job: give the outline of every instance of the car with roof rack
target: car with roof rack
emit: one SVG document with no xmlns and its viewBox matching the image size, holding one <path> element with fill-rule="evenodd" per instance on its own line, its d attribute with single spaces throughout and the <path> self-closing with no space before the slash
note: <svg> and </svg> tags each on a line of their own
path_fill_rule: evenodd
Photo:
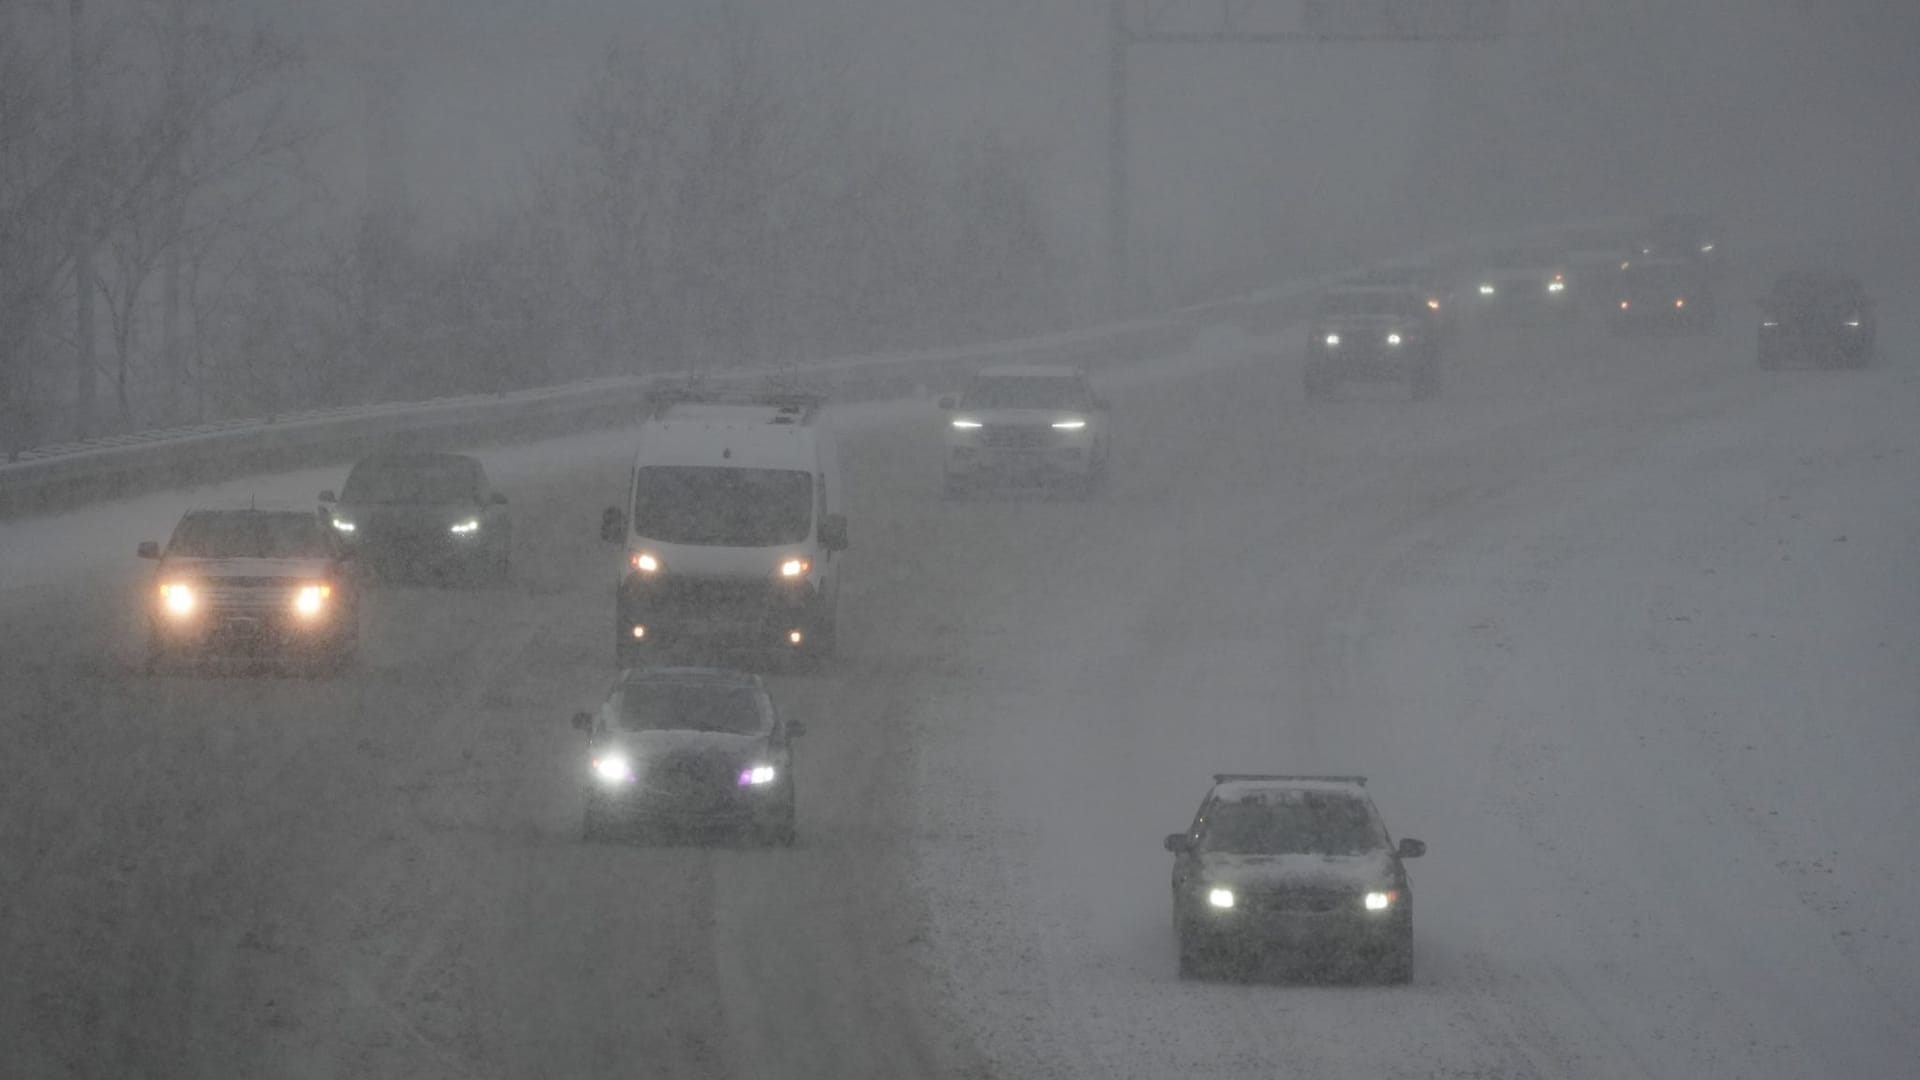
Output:
<svg viewBox="0 0 1920 1080">
<path fill-rule="evenodd" d="M 1307 360 L 1303 373 L 1304 392 L 1311 399 L 1326 398 L 1347 381 L 1402 381 L 1409 384 L 1412 397 L 1423 401 L 1439 394 L 1444 327 L 1424 292 L 1401 286 L 1347 286 L 1327 290 L 1318 298 L 1308 324 Z"/>
<path fill-rule="evenodd" d="M 726 669 L 679 667 L 628 670 L 621 675 L 597 711 L 576 713 L 572 725 L 587 736 L 588 784 L 584 822 L 585 839 L 599 841 L 650 831 L 686 835 L 718 830 L 745 831 L 764 844 L 792 845 L 796 836 L 796 800 L 791 741 L 805 733 L 803 723 L 784 717 L 759 675 Z"/>
<path fill-rule="evenodd" d="M 1164 847 L 1175 855 L 1172 877 L 1173 921 L 1182 979 L 1223 969 L 1250 970 L 1269 960 L 1290 961 L 1316 972 L 1368 972 L 1389 983 L 1410 981 L 1413 961 L 1412 889 L 1403 861 L 1423 856 L 1426 844 L 1410 838 L 1394 843 L 1360 776 L 1217 774 L 1188 830 L 1165 837 Z"/>
<path fill-rule="evenodd" d="M 148 599 L 145 669 L 150 673 L 205 661 L 296 663 L 323 670 L 338 670 L 351 662 L 358 640 L 359 595 L 348 552 L 316 510 L 249 505 L 193 508 L 184 513 L 165 546 L 151 540 L 138 544 L 139 557 L 156 561 L 154 588 Z"/>
</svg>

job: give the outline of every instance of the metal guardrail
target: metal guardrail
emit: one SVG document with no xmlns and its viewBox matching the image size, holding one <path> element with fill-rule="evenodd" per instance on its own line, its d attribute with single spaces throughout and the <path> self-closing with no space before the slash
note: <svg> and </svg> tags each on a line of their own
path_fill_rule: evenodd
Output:
<svg viewBox="0 0 1920 1080">
<path fill-rule="evenodd" d="M 632 423 L 644 416 L 647 385 L 662 375 L 597 379 L 509 393 L 302 411 L 261 419 L 228 421 L 33 448 L 0 465 L 0 518 L 56 512 L 99 500 L 204 484 L 248 474 L 345 463 L 378 446 L 446 447 L 515 441 Z M 1226 322 L 1261 331 L 1305 314 L 1307 303 L 1320 288 L 1354 272 L 1350 270 L 1182 309 L 1167 316 L 1009 342 L 839 359 L 815 364 L 711 372 L 714 381 L 778 376 L 797 388 L 825 392 L 837 401 L 872 401 L 950 389 L 974 368 L 990 362 L 1067 363 L 1093 369 L 1121 366 L 1183 347 L 1202 325 Z M 1391 262 L 1441 257 L 1467 249 L 1473 244 L 1448 244 Z M 1614 223 L 1588 222 L 1524 232 L 1535 237 Z"/>
</svg>

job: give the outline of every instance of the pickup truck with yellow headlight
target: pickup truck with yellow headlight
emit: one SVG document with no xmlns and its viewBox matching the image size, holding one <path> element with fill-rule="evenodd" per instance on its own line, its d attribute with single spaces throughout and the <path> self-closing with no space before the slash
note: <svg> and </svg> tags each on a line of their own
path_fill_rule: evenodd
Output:
<svg viewBox="0 0 1920 1080">
<path fill-rule="evenodd" d="M 358 639 L 358 591 L 348 563 L 352 557 L 314 510 L 249 508 L 188 510 L 164 547 L 151 541 L 139 544 L 139 556 L 158 561 L 152 588 L 147 597 L 149 630 L 145 666 L 149 673 L 187 663 L 209 660 L 292 662 L 334 671 L 350 664 Z"/>
</svg>

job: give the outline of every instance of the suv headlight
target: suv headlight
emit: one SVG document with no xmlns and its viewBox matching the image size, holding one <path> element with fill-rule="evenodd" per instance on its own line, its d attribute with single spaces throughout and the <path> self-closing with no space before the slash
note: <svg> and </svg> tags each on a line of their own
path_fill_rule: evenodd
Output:
<svg viewBox="0 0 1920 1080">
<path fill-rule="evenodd" d="M 197 597 L 192 587 L 185 583 L 162 583 L 158 590 L 163 608 L 171 615 L 182 617 L 192 614 L 197 605 Z"/>
<path fill-rule="evenodd" d="M 593 759 L 593 770 L 602 781 L 610 784 L 631 783 L 635 776 L 631 761 L 624 755 L 619 753 L 607 753 Z"/>
<path fill-rule="evenodd" d="M 657 555 L 647 551 L 633 552 L 628 559 L 632 569 L 644 575 L 655 575 L 662 569 L 662 563 Z"/>
<path fill-rule="evenodd" d="M 1234 893 L 1230 888 L 1222 887 L 1215 887 L 1209 890 L 1207 898 L 1210 906 L 1219 909 L 1230 909 L 1235 906 L 1236 898 Z"/>
<path fill-rule="evenodd" d="M 1338 347 L 1341 343 L 1341 335 L 1336 332 L 1328 332 L 1323 336 L 1323 341 L 1326 346 L 1333 347 Z"/>
<path fill-rule="evenodd" d="M 776 768 L 771 765 L 755 765 L 741 771 L 738 778 L 738 786 L 763 786 L 773 783 L 776 778 Z"/>
<path fill-rule="evenodd" d="M 1367 892 L 1363 898 L 1363 905 L 1367 911 L 1384 911 L 1392 907 L 1398 898 L 1397 890 L 1388 889 Z"/>
<path fill-rule="evenodd" d="M 333 528 L 342 533 L 350 534 L 355 532 L 357 528 L 356 524 L 349 520 L 338 517 L 334 517 L 330 519 Z"/>
</svg>

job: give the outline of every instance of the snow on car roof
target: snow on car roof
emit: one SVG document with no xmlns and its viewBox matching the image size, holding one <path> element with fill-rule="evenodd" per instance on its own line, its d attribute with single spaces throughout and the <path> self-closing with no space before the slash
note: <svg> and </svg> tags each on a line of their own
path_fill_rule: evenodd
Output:
<svg viewBox="0 0 1920 1080">
<path fill-rule="evenodd" d="M 1078 369 L 1067 365 L 1002 365 L 978 369 L 975 377 L 1011 378 L 1077 378 L 1081 373 Z"/>
<path fill-rule="evenodd" d="M 1323 792 L 1339 792 L 1366 798 L 1363 781 L 1358 778 L 1312 777 L 1275 777 L 1255 779 L 1229 779 L 1217 782 L 1212 792 L 1218 798 L 1231 801 L 1254 795 L 1265 795 L 1312 791 Z"/>
<path fill-rule="evenodd" d="M 318 506 L 313 503 L 302 503 L 283 500 L 240 500 L 231 502 L 218 502 L 191 506 L 184 512 L 188 514 L 211 513 L 227 514 L 251 512 L 281 514 L 295 514 L 318 515 Z"/>
</svg>

